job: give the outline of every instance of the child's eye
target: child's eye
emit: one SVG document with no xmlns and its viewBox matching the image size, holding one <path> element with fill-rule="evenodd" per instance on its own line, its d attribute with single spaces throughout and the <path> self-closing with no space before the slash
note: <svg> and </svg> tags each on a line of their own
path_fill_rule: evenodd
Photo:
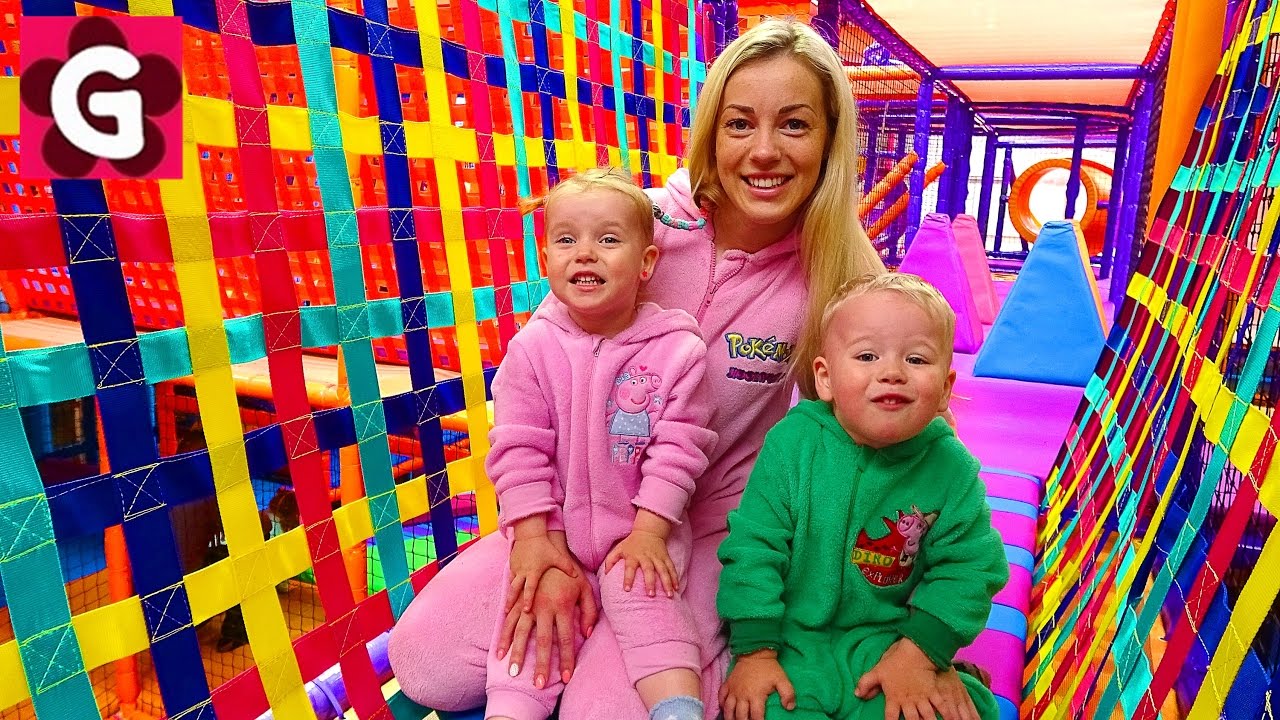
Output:
<svg viewBox="0 0 1280 720">
<path fill-rule="evenodd" d="M 864 352 L 855 356 L 855 359 L 861 362 L 874 362 L 877 358 L 875 354 L 868 352 Z"/>
<path fill-rule="evenodd" d="M 919 356 L 912 356 L 907 359 L 907 363 L 918 365 L 925 365 L 929 364 L 927 359 L 923 357 Z"/>
<path fill-rule="evenodd" d="M 600 242 L 604 244 L 618 244 L 622 242 L 618 237 L 611 235 L 606 235 L 601 238 Z"/>
<path fill-rule="evenodd" d="M 556 244 L 571 244 L 575 242 L 574 238 L 566 235 L 558 238 L 553 242 Z"/>
</svg>

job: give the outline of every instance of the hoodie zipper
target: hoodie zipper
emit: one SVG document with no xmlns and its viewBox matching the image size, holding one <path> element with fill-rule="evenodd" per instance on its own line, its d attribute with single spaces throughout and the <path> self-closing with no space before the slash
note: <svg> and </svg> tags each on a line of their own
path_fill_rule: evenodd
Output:
<svg viewBox="0 0 1280 720">
<path fill-rule="evenodd" d="M 594 376 L 595 369 L 605 337 L 601 337 L 595 344 L 593 351 L 593 358 L 589 368 L 587 384 L 588 400 L 588 407 L 594 407 L 594 403 L 590 402 L 595 391 Z M 587 512 L 587 529 L 586 537 L 589 545 L 594 551 L 594 529 L 591 522 L 591 513 Z M 594 507 L 594 498 L 591 491 L 592 483 L 586 481 L 585 486 L 587 497 L 587 504 L 588 508 Z M 604 444 L 607 450 L 609 439 L 607 433 Z M 590 459 L 591 454 L 589 449 L 587 454 Z M 607 414 L 605 419 L 607 423 Z"/>
<path fill-rule="evenodd" d="M 703 300 L 696 313 L 696 320 L 700 326 L 706 311 L 712 304 L 715 293 L 722 284 L 735 276 L 745 265 L 745 259 L 736 270 L 719 281 L 715 280 L 718 256 L 718 252 L 713 238 L 710 245 L 712 249 L 708 287 Z"/>
</svg>

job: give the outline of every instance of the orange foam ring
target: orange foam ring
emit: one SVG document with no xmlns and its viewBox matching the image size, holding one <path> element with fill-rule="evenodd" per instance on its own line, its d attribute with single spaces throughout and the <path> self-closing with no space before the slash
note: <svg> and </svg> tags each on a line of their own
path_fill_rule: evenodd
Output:
<svg viewBox="0 0 1280 720">
<path fill-rule="evenodd" d="M 1108 210 L 1100 205 L 1108 201 L 1111 193 L 1112 169 L 1094 160 L 1083 159 L 1080 174 L 1081 187 L 1086 197 L 1084 213 L 1079 222 L 1090 255 L 1099 255 L 1104 249 Z M 1034 242 L 1043 224 L 1030 210 L 1030 200 L 1033 188 L 1047 174 L 1056 170 L 1071 170 L 1070 158 L 1055 158 L 1041 161 L 1030 166 L 1017 177 L 1011 187 L 1008 206 L 1010 220 L 1022 239 L 1030 244 Z"/>
</svg>

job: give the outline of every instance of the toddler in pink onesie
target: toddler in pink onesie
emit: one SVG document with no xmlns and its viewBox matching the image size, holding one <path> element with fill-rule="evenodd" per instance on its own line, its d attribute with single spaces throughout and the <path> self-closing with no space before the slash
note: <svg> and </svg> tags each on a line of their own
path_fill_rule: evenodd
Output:
<svg viewBox="0 0 1280 720">
<path fill-rule="evenodd" d="M 623 170 L 586 170 L 559 184 L 544 198 L 547 275 L 558 303 L 548 303 L 514 338 L 493 382 L 495 421 L 486 468 L 498 492 L 502 531 L 510 543 L 510 561 L 505 577 L 507 610 L 522 602 L 527 613 L 542 574 L 553 567 L 574 575 L 580 563 L 617 635 L 629 679 L 657 720 L 702 720 L 704 713 L 700 687 L 702 664 L 697 628 L 682 592 L 693 540 L 686 510 L 716 439 L 704 390 L 706 348 L 695 319 L 686 312 L 637 301 L 640 288 L 652 273 L 659 252 L 653 244 L 654 205 Z M 552 712 L 563 687 L 555 656 L 550 677 L 534 676 L 532 659 L 489 652 L 486 719 L 543 720 Z M 504 611 L 496 621 L 495 639 L 508 621 Z M 560 640 L 581 645 L 580 632 Z"/>
</svg>

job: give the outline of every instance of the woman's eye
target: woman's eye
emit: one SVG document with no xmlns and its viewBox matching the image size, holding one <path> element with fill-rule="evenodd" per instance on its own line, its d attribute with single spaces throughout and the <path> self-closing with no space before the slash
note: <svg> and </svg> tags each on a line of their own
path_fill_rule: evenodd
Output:
<svg viewBox="0 0 1280 720">
<path fill-rule="evenodd" d="M 726 128 L 732 131 L 739 131 L 739 132 L 748 130 L 750 126 L 746 120 L 742 118 L 729 119 L 725 124 L 725 128 Z"/>
<path fill-rule="evenodd" d="M 799 119 L 793 118 L 788 120 L 784 124 L 784 129 L 791 131 L 803 131 L 809 129 L 809 125 L 806 121 Z"/>
</svg>

